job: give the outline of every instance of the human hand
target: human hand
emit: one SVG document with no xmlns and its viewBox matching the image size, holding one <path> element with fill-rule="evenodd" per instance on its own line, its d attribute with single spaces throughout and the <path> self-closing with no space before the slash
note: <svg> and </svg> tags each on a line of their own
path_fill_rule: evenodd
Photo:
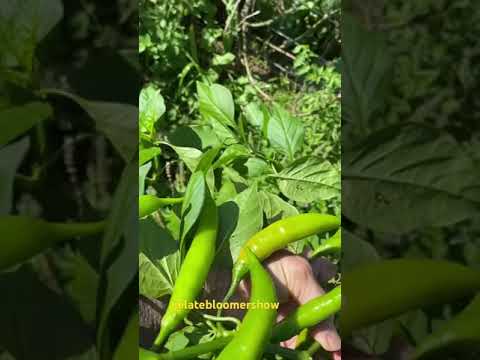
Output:
<svg viewBox="0 0 480 360">
<path fill-rule="evenodd" d="M 277 321 L 280 321 L 298 306 L 305 303 L 314 298 L 323 295 L 325 292 L 319 283 L 326 283 L 336 275 L 336 266 L 324 259 L 319 258 L 310 263 L 304 257 L 295 255 L 287 251 L 283 250 L 277 252 L 267 259 L 264 264 L 271 275 L 276 287 L 278 299 L 280 303 Z M 334 360 L 341 360 L 341 339 L 333 324 L 332 318 L 311 329 L 310 334 L 326 351 L 331 352 Z M 218 302 L 222 300 L 230 284 L 230 276 L 226 272 L 217 270 L 210 273 L 203 296 L 204 299 L 214 299 Z M 242 280 L 236 294 L 232 297 L 231 302 L 248 301 L 250 294 L 249 280 Z M 244 312 L 239 310 L 224 310 L 224 315 L 242 317 Z M 282 343 L 284 347 L 294 348 L 296 341 L 296 337 Z"/>
<path fill-rule="evenodd" d="M 303 257 L 294 255 L 286 251 L 279 251 L 266 260 L 264 264 L 274 280 L 277 290 L 277 294 L 280 304 L 277 321 L 280 321 L 297 307 L 325 293 L 318 281 L 325 282 L 332 278 L 336 273 L 334 265 L 323 259 L 316 260 L 311 264 Z M 327 351 L 332 352 L 333 359 L 337 360 L 341 360 L 341 339 L 333 324 L 332 318 L 321 323 L 310 331 L 311 336 Z M 248 299 L 249 295 L 249 281 L 242 281 L 239 288 L 239 294 L 244 299 Z M 282 343 L 283 347 L 294 348 L 296 343 L 296 336 Z"/>
</svg>

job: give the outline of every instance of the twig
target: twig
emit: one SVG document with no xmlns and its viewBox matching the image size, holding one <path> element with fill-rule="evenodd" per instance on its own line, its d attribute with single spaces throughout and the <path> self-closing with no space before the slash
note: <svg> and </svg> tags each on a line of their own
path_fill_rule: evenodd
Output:
<svg viewBox="0 0 480 360">
<path fill-rule="evenodd" d="M 244 52 L 243 56 L 243 60 L 242 62 L 246 70 L 248 79 L 251 84 L 257 92 L 261 95 L 264 100 L 271 102 L 272 98 L 267 94 L 257 85 L 256 81 L 252 76 L 248 61 L 247 55 Z"/>
<path fill-rule="evenodd" d="M 261 13 L 260 10 L 258 10 L 250 14 L 243 19 L 242 20 L 239 25 L 242 26 L 243 26 L 245 22 L 249 19 L 254 17 L 260 14 Z M 247 25 L 248 27 L 248 24 Z"/>
<path fill-rule="evenodd" d="M 231 15 L 230 13 L 226 21 L 226 23 L 224 28 L 224 32 L 227 33 L 228 31 L 233 18 L 236 14 L 237 9 L 241 1 L 242 0 L 237 0 L 232 10 Z"/>
<path fill-rule="evenodd" d="M 275 20 L 276 19 L 270 19 L 265 21 L 254 23 L 247 23 L 248 28 L 249 27 L 256 28 L 268 26 L 272 24 Z"/>
<path fill-rule="evenodd" d="M 256 36 L 256 39 L 264 43 L 271 48 L 280 53 L 284 55 L 292 60 L 294 60 L 297 58 L 293 54 L 273 44 L 267 40 L 267 41 L 260 38 L 261 37 Z"/>
<path fill-rule="evenodd" d="M 252 86 L 263 99 L 267 101 L 272 101 L 272 98 L 267 94 L 257 85 L 256 81 L 253 77 L 250 68 L 248 60 L 247 35 L 247 23 L 242 20 L 241 33 L 242 47 L 241 52 L 242 62 L 245 68 L 247 75 L 249 81 Z M 241 12 L 242 19 L 249 17 L 249 12 L 252 6 L 254 0 L 246 0 L 242 9 Z"/>
</svg>

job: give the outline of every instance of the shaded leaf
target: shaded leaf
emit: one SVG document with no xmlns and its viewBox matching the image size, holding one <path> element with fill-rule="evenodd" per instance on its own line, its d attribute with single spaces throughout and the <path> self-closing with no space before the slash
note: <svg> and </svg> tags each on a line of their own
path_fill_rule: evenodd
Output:
<svg viewBox="0 0 480 360">
<path fill-rule="evenodd" d="M 34 102 L 21 106 L 15 107 L 0 111 L 0 125 L 3 129 L 0 133 L 0 148 L 4 145 L 30 130 L 33 126 L 52 116 L 52 109 L 49 104 L 38 102 Z"/>
</svg>

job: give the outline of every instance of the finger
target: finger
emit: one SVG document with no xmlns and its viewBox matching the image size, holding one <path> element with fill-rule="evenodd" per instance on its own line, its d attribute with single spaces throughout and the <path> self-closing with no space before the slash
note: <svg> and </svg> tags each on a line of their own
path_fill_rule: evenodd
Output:
<svg viewBox="0 0 480 360">
<path fill-rule="evenodd" d="M 303 258 L 297 257 L 296 262 L 289 273 L 292 277 L 292 286 L 289 285 L 293 298 L 300 304 L 304 304 L 317 297 L 322 296 L 325 292 L 315 279 L 312 269 L 307 261 Z M 328 320 L 321 323 L 313 330 L 312 335 L 316 341 L 320 343 L 325 350 L 330 351 L 338 351 L 341 347 L 341 340 L 333 324 L 333 320 Z"/>
<path fill-rule="evenodd" d="M 297 336 L 294 336 L 294 337 L 285 341 L 283 341 L 279 344 L 283 347 L 294 350 L 296 348 L 297 340 Z"/>
<path fill-rule="evenodd" d="M 342 359 L 341 352 L 342 351 L 335 351 L 337 352 L 333 352 L 332 356 L 333 360 L 340 360 Z"/>
<path fill-rule="evenodd" d="M 327 351 L 332 352 L 338 352 L 341 348 L 341 339 L 333 324 L 333 321 L 330 319 L 321 323 L 311 330 L 311 334 L 314 339 Z"/>
<path fill-rule="evenodd" d="M 282 250 L 275 253 L 265 261 L 265 265 L 273 280 L 277 291 L 277 296 L 279 303 L 285 303 L 290 301 L 290 290 L 288 286 L 288 274 L 290 265 L 293 259 L 298 257 L 285 250 Z"/>
</svg>

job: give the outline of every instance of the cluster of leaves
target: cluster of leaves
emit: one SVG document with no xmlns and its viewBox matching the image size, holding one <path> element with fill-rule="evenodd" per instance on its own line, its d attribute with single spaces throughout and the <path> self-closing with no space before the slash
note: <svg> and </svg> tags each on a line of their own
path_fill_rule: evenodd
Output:
<svg viewBox="0 0 480 360">
<path fill-rule="evenodd" d="M 140 98 L 140 195 L 145 193 L 159 195 L 167 194 L 184 197 L 182 208 L 162 209 L 155 216 L 140 220 L 140 294 L 155 299 L 171 293 L 181 262 L 181 251 L 186 248 L 188 230 L 192 228 L 201 210 L 206 185 L 219 208 L 220 222 L 219 246 L 215 265 L 226 271 L 236 259 L 240 249 L 251 236 L 269 224 L 281 218 L 292 216 L 310 210 L 339 215 L 340 209 L 340 170 L 338 166 L 305 151 L 305 125 L 277 103 L 269 107 L 262 104 L 252 103 L 243 108 L 236 107 L 232 95 L 228 89 L 218 84 L 197 83 L 198 106 L 201 118 L 187 127 L 180 127 L 166 134 L 156 131 L 157 125 L 165 111 L 165 105 L 159 91 L 148 87 L 143 89 Z M 316 248 L 321 241 L 316 235 L 292 245 L 291 250 L 295 253 L 300 253 L 307 247 Z M 170 174 L 158 155 L 173 157 L 169 166 L 178 170 Z M 173 337 L 176 348 L 186 346 L 187 341 L 178 346 L 178 337 Z M 206 182 L 194 175 L 200 172 L 205 174 Z M 165 185 L 165 178 L 171 183 Z"/>
<path fill-rule="evenodd" d="M 412 109 L 422 103 L 422 108 L 416 112 L 413 120 L 432 124 L 437 127 L 446 128 L 453 134 L 463 138 L 474 130 L 478 130 L 478 122 L 480 114 L 476 111 L 464 111 L 464 109 L 478 109 L 479 101 L 474 95 L 478 90 L 477 78 L 480 74 L 476 63 L 479 55 L 476 49 L 480 32 L 478 21 L 480 17 L 480 6 L 474 5 L 467 1 L 448 2 L 444 1 L 391 1 L 385 9 L 385 23 L 393 27 L 388 33 L 387 45 L 395 61 L 393 68 L 392 83 L 393 91 L 387 103 L 389 107 L 388 118 L 392 123 L 411 116 Z"/>
<path fill-rule="evenodd" d="M 204 1 L 191 2 L 189 8 L 183 3 L 143 1 L 140 22 L 140 48 L 146 83 L 140 95 L 140 194 L 151 194 L 163 197 L 184 197 L 184 205 L 162 208 L 152 216 L 140 220 L 140 293 L 151 299 L 158 299 L 170 294 L 191 236 L 188 232 L 194 225 L 202 205 L 205 187 L 195 174 L 205 173 L 207 187 L 219 207 L 220 229 L 218 252 L 215 267 L 224 273 L 229 272 L 240 248 L 251 235 L 278 219 L 308 211 L 340 215 L 340 74 L 337 68 L 339 52 L 339 1 L 290 1 L 279 3 L 263 1 Z M 204 320 L 173 335 L 167 347 L 176 349 L 207 340 L 208 334 Z M 314 236 L 291 247 L 292 252 L 299 253 L 307 247 L 316 248 L 323 239 Z"/>
<path fill-rule="evenodd" d="M 342 160 L 344 225 L 351 231 L 345 231 L 344 254 L 358 254 L 354 263 L 374 262 L 383 257 L 415 257 L 453 260 L 478 268 L 480 263 L 478 247 L 480 197 L 478 193 L 479 179 L 476 173 L 479 165 L 476 153 L 478 138 L 478 101 L 473 99 L 477 86 L 478 61 L 474 54 L 476 26 L 470 27 L 474 18 L 478 18 L 479 5 L 464 1 L 406 1 L 376 2 L 376 8 L 369 8 L 350 0 L 352 13 L 345 13 L 343 22 L 342 91 L 343 151 Z M 419 310 L 359 332 L 349 342 L 365 353 L 378 355 L 386 353 L 391 348 L 396 326 L 402 324 L 403 329 L 408 329 L 407 342 L 418 343 L 433 329 L 450 317 L 449 312 L 458 312 L 465 305 L 448 304 L 441 307 Z"/>
<path fill-rule="evenodd" d="M 76 5 L 58 0 L 28 1 L 13 1 L 3 4 L 0 13 L 0 90 L 0 123 L 2 127 L 0 138 L 0 216 L 22 215 L 60 222 L 106 220 L 104 235 L 82 241 L 71 240 L 0 274 L 0 285 L 3 299 L 0 314 L 3 329 L 0 333 L 0 357 L 7 359 L 35 358 L 40 359 L 111 359 L 130 315 L 136 310 L 137 301 L 136 262 L 136 201 L 137 107 L 131 104 L 99 101 L 113 96 L 110 92 L 91 99 L 78 95 L 93 81 L 98 90 L 113 86 L 99 82 L 98 71 L 85 52 L 94 48 L 99 51 L 107 43 L 99 41 L 89 47 L 76 43 L 88 39 L 99 39 L 109 32 L 107 23 L 117 23 L 115 33 L 123 39 L 131 39 L 130 25 L 135 23 L 135 10 L 131 11 L 119 26 L 117 22 L 121 12 L 120 8 L 104 23 L 95 17 L 95 24 L 84 23 L 84 33 L 64 31 L 79 29 L 72 18 L 88 13 L 90 21 L 97 15 L 90 6 L 104 7 L 100 2 L 86 1 Z M 121 50 L 130 51 L 129 42 L 117 41 L 114 45 L 122 44 Z M 75 79 L 82 72 L 83 88 Z M 118 64 L 110 59 L 110 68 Z M 127 1 L 120 1 L 119 6 L 127 5 Z M 136 71 L 129 65 L 130 72 Z M 83 53 L 82 62 L 78 56 Z"/>
</svg>

